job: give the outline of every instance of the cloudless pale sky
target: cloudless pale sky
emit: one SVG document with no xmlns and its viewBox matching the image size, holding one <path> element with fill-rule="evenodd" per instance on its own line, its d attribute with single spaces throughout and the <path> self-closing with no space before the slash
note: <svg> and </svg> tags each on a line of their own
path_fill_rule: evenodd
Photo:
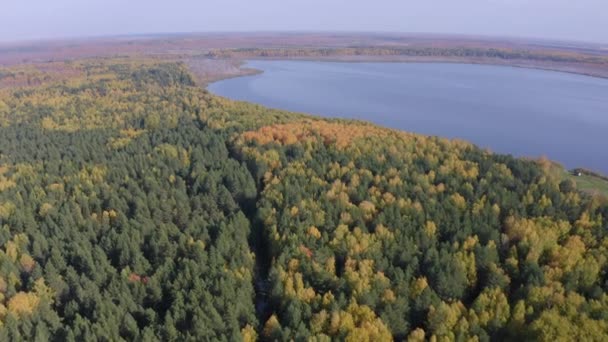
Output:
<svg viewBox="0 0 608 342">
<path fill-rule="evenodd" d="M 29 39 L 174 32 L 255 31 L 377 31 L 445 33 L 550 38 L 608 43 L 608 0 L 366 0 L 172 0 L 168 1 L 150 0 L 3 0 L 0 15 L 0 41 L 11 41 Z"/>
</svg>

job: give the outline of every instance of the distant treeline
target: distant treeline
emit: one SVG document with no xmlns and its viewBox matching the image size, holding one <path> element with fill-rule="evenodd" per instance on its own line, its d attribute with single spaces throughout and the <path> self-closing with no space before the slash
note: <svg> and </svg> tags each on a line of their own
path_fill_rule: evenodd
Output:
<svg viewBox="0 0 608 342">
<path fill-rule="evenodd" d="M 346 48 L 246 48 L 214 50 L 207 53 L 205 57 L 216 58 L 246 58 L 257 57 L 278 58 L 311 57 L 354 56 L 395 56 L 418 57 L 454 57 L 477 58 L 494 58 L 510 60 L 514 59 L 540 61 L 603 64 L 608 64 L 608 58 L 601 56 L 589 55 L 573 52 L 546 50 L 523 50 L 503 48 L 452 47 L 348 47 Z"/>
</svg>

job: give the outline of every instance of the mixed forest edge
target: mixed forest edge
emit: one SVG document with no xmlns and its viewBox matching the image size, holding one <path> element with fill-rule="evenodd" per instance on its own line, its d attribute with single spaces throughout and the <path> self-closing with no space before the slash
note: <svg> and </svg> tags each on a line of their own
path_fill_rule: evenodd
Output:
<svg viewBox="0 0 608 342">
<path fill-rule="evenodd" d="M 389 62 L 412 63 L 454 63 L 477 64 L 519 67 L 564 72 L 602 78 L 608 78 L 608 55 L 559 50 L 531 50 L 518 48 L 484 46 L 417 46 L 409 47 L 379 46 L 343 47 L 300 47 L 278 48 L 247 48 L 213 49 L 194 58 L 230 61 L 239 61 L 255 59 L 266 60 L 304 60 L 346 62 Z M 243 75 L 250 71 L 245 69 Z M 223 78 L 219 75 L 215 80 Z"/>
<path fill-rule="evenodd" d="M 547 159 L 527 160 L 487 152 L 469 143 L 387 129 L 363 122 L 318 118 L 220 98 L 199 87 L 186 64 L 155 59 L 105 58 L 16 66 L 0 70 L 0 340 L 22 341 L 131 340 L 147 341 L 222 340 L 410 340 L 605 340 L 608 336 L 608 199 L 600 194 L 580 190 L 580 176 L 600 180 L 601 174 L 567 175 Z"/>
</svg>

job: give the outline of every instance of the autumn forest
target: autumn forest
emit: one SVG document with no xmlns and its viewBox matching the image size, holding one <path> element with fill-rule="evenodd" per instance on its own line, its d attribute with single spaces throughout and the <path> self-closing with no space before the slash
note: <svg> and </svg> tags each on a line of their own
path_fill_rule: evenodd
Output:
<svg viewBox="0 0 608 342">
<path fill-rule="evenodd" d="M 527 160 L 491 153 L 466 142 L 390 130 L 359 121 L 322 119 L 217 97 L 198 86 L 186 64 L 158 59 L 95 58 L 0 69 L 0 341 L 275 341 L 290 340 L 301 341 L 486 341 L 490 340 L 599 341 L 608 339 L 608 203 L 605 198 L 579 191 L 575 182 L 552 174 L 550 162 Z"/>
</svg>

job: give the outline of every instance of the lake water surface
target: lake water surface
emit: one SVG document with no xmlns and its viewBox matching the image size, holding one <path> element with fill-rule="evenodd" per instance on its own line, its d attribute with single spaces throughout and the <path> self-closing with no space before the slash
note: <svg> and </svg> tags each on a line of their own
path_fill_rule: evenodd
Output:
<svg viewBox="0 0 608 342">
<path fill-rule="evenodd" d="M 246 66 L 262 70 L 262 74 L 225 80 L 211 84 L 208 89 L 216 94 L 234 99 L 258 103 L 270 107 L 331 117 L 362 119 L 387 127 L 430 135 L 464 139 L 496 152 L 524 156 L 536 157 L 544 155 L 563 164 L 568 168 L 585 167 L 608 174 L 608 79 L 603 79 L 557 72 L 497 66 L 429 63 L 349 63 L 290 61 L 250 61 Z"/>
</svg>

